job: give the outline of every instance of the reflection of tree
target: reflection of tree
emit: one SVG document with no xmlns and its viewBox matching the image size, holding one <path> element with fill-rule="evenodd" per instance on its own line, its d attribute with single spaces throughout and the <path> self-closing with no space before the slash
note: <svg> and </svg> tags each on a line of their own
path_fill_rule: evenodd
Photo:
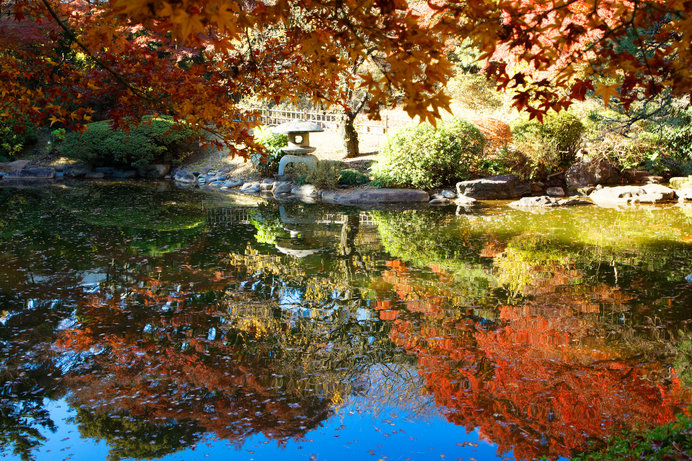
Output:
<svg viewBox="0 0 692 461">
<path fill-rule="evenodd" d="M 601 318 L 590 309 L 585 311 L 581 292 L 562 291 L 564 280 L 553 265 L 524 304 L 501 307 L 495 321 L 458 310 L 449 301 L 453 295 L 431 296 L 430 288 L 399 263 L 391 262 L 395 275 L 386 276 L 401 300 L 380 302 L 381 313 L 393 321 L 392 340 L 418 358 L 419 371 L 438 404 L 445 406 L 448 419 L 469 429 L 476 428 L 502 452 L 511 452 L 518 458 L 568 456 L 587 447 L 587 441 L 602 439 L 606 434 L 619 428 L 633 429 L 639 424 L 646 427 L 668 422 L 689 397 L 676 381 L 668 380 L 662 357 L 646 356 L 646 362 L 626 345 L 607 339 L 607 332 L 613 325 L 600 325 Z M 601 309 L 611 301 L 609 294 L 608 302 L 590 301 Z"/>
<path fill-rule="evenodd" d="M 41 429 L 54 430 L 55 426 L 44 406 L 44 399 L 52 399 L 60 397 L 64 391 L 61 385 L 60 372 L 56 365 L 50 346 L 55 336 L 55 329 L 59 320 L 66 315 L 62 307 L 49 302 L 43 303 L 35 302 L 32 309 L 16 312 L 6 312 L 0 324 L 0 451 L 12 447 L 13 452 L 23 460 L 33 460 L 32 451 L 46 439 L 41 433 Z"/>
<path fill-rule="evenodd" d="M 123 458 L 142 459 L 148 459 L 159 458 L 178 451 L 199 441 L 199 429 L 191 422 L 178 423 L 169 421 L 164 423 L 156 424 L 150 422 L 146 419 L 125 415 L 97 414 L 91 412 L 85 408 L 77 408 L 77 414 L 73 419 L 77 423 L 81 436 L 107 442 L 109 448 L 108 461 L 118 461 Z"/>
<path fill-rule="evenodd" d="M 225 330 L 215 304 L 188 302 L 189 296 L 158 286 L 122 304 L 120 295 L 110 299 L 95 298 L 78 309 L 80 325 L 65 332 L 58 345 L 66 350 L 91 354 L 78 373 L 68 379 L 74 391 L 71 399 L 75 406 L 88 405 L 96 415 L 107 413 L 128 415 L 137 418 L 144 418 L 153 424 L 182 424 L 189 420 L 202 430 L 238 443 L 253 433 L 262 432 L 268 437 L 278 439 L 300 436 L 323 420 L 329 414 L 326 402 L 318 396 L 290 394 L 276 382 L 275 376 L 286 372 L 279 364 L 248 353 L 243 339 L 233 331 Z"/>
</svg>

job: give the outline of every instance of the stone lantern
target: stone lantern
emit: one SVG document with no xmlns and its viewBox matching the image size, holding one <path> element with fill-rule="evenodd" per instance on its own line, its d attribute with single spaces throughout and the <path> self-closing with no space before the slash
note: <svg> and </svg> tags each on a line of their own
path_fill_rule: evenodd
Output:
<svg viewBox="0 0 692 461">
<path fill-rule="evenodd" d="M 312 154 L 317 148 L 309 146 L 309 132 L 322 132 L 325 130 L 318 123 L 299 120 L 289 121 L 274 128 L 273 132 L 279 134 L 286 134 L 288 137 L 288 146 L 281 149 L 285 154 L 280 161 L 278 171 L 279 176 L 283 175 L 286 165 L 290 163 L 305 163 L 314 169 L 318 159 Z"/>
</svg>

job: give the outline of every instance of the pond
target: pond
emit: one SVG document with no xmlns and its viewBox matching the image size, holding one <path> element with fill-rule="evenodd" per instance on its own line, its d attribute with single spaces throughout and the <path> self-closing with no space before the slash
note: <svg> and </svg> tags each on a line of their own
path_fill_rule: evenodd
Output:
<svg viewBox="0 0 692 461">
<path fill-rule="evenodd" d="M 452 207 L 411 210 L 335 208 L 291 202 L 248 202 L 200 191 L 175 189 L 166 184 L 98 183 L 29 188 L 0 188 L 0 454 L 9 460 L 230 459 L 336 460 L 345 458 L 381 460 L 566 458 L 600 444 L 619 430 L 663 425 L 688 406 L 692 395 L 692 283 L 685 280 L 692 271 L 692 210 L 678 205 L 620 210 L 581 206 L 532 215 L 495 202 L 470 212 Z"/>
</svg>

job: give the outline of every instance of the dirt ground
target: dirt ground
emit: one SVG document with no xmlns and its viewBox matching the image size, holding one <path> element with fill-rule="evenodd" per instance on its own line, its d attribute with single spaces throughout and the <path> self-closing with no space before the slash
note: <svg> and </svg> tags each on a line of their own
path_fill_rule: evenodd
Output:
<svg viewBox="0 0 692 461">
<path fill-rule="evenodd" d="M 348 167 L 362 171 L 366 171 L 371 163 L 376 159 L 380 143 L 385 137 L 365 134 L 360 136 L 360 154 L 357 158 L 345 159 L 341 138 L 337 132 L 310 133 L 310 144 L 316 147 L 315 154 L 319 160 L 337 160 L 344 161 Z M 184 167 L 191 170 L 200 170 L 206 168 L 213 168 L 217 169 L 226 166 L 231 168 L 231 175 L 243 179 L 258 179 L 259 175 L 254 169 L 251 162 L 240 157 L 231 157 L 226 150 L 218 150 L 213 152 L 207 152 L 196 156 L 185 164 Z"/>
</svg>

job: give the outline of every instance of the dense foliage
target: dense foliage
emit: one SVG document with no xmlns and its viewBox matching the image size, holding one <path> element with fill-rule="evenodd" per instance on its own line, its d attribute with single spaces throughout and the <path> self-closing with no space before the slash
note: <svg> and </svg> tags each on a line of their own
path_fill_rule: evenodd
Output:
<svg viewBox="0 0 692 461">
<path fill-rule="evenodd" d="M 545 118 L 543 124 L 535 121 L 520 120 L 513 124 L 512 130 L 516 143 L 523 147 L 525 152 L 531 153 L 535 163 L 544 165 L 547 170 L 551 170 L 567 166 L 574 160 L 580 145 L 585 128 L 581 121 L 575 116 L 567 112 L 561 112 L 556 114 L 552 113 Z"/>
<path fill-rule="evenodd" d="M 257 128 L 254 132 L 254 138 L 260 148 L 256 152 L 252 153 L 250 157 L 253 164 L 262 176 L 270 176 L 278 172 L 279 163 L 284 154 L 282 148 L 288 146 L 288 136 L 285 134 L 274 133 L 270 127 L 263 126 Z"/>
<path fill-rule="evenodd" d="M 301 93 L 317 104 L 330 103 L 352 109 L 349 96 L 356 87 L 370 94 L 364 111 L 375 116 L 383 106 L 399 101 L 406 112 L 432 121 L 449 105 L 449 96 L 442 88 L 454 72 L 446 49 L 465 40 L 501 88 L 512 88 L 513 105 L 539 120 L 550 110 L 562 110 L 594 93 L 606 103 L 618 99 L 626 109 L 638 101 L 646 101 L 660 94 L 688 98 L 692 89 L 689 64 L 692 59 L 692 3 L 684 1 L 645 1 L 550 0 L 545 2 L 503 0 L 495 2 L 434 0 L 426 3 L 401 0 L 304 2 L 296 0 L 238 2 L 222 0 L 172 1 L 144 0 L 94 2 L 86 0 L 1 0 L 0 69 L 0 117 L 9 118 L 26 115 L 33 123 L 81 127 L 98 114 L 124 126 L 152 111 L 181 118 L 194 127 L 213 129 L 219 139 L 245 156 L 255 144 L 250 133 L 258 114 L 239 104 L 247 95 L 266 100 L 294 99 Z"/>
<path fill-rule="evenodd" d="M 0 117 L 0 161 L 5 161 L 13 159 L 16 155 L 22 152 L 23 148 L 36 142 L 37 138 L 35 129 L 33 126 L 17 120 L 4 120 Z"/>
<path fill-rule="evenodd" d="M 371 168 L 376 181 L 384 185 L 422 188 L 427 189 L 448 185 L 460 180 L 467 179 L 473 170 L 474 164 L 482 155 L 485 141 L 479 130 L 473 125 L 461 119 L 450 119 L 439 124 L 437 128 L 429 124 L 422 124 L 415 127 L 405 128 L 386 140 L 380 154 L 380 161 Z"/>
<path fill-rule="evenodd" d="M 178 164 L 193 152 L 193 147 L 191 143 L 195 136 L 194 130 L 165 118 L 153 118 L 146 120 L 138 126 L 129 130 L 114 129 L 109 121 L 96 122 L 87 125 L 86 131 L 79 133 L 70 133 L 66 135 L 62 145 L 61 151 L 64 156 L 98 166 L 109 166 L 138 167 L 155 163 Z"/>
<path fill-rule="evenodd" d="M 370 181 L 369 177 L 357 170 L 348 168 L 339 171 L 339 175 L 338 184 L 343 185 L 356 186 L 366 184 Z"/>
</svg>

